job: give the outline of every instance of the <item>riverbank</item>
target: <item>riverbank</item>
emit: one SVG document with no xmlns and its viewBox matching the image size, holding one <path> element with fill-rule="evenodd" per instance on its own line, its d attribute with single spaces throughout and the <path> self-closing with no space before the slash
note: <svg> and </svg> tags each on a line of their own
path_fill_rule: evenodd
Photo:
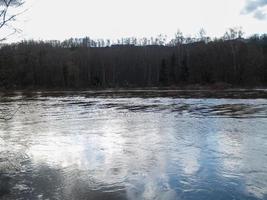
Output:
<svg viewBox="0 0 267 200">
<path fill-rule="evenodd" d="M 10 96 L 14 95 L 31 96 L 39 95 L 44 96 L 51 96 L 49 95 L 57 96 L 66 95 L 64 94 L 73 95 L 82 95 L 88 97 L 140 97 L 145 98 L 162 97 L 185 98 L 222 98 L 245 99 L 253 99 L 260 98 L 267 99 L 267 88 L 233 88 L 219 89 L 208 87 L 156 87 L 158 88 L 152 87 L 150 88 L 112 88 L 106 89 L 100 88 L 77 90 L 71 89 L 67 90 L 57 89 L 42 89 L 12 90 L 4 90 L 0 91 L 0 96 Z"/>
</svg>

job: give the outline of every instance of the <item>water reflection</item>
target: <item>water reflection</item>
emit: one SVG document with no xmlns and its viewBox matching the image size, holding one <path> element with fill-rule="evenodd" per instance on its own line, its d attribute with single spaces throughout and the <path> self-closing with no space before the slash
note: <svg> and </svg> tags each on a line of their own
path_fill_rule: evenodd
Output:
<svg viewBox="0 0 267 200">
<path fill-rule="evenodd" d="M 0 198 L 7 199 L 190 199 L 194 200 L 221 199 L 267 199 L 267 138 L 265 132 L 267 125 L 267 100 L 261 99 L 254 100 L 246 99 L 207 99 L 153 98 L 113 98 L 89 97 L 84 95 L 46 96 L 39 94 L 31 96 L 12 96 L 1 99 L 0 106 L 8 115 L 8 109 L 13 111 L 18 106 L 22 105 L 12 120 L 0 120 Z"/>
</svg>

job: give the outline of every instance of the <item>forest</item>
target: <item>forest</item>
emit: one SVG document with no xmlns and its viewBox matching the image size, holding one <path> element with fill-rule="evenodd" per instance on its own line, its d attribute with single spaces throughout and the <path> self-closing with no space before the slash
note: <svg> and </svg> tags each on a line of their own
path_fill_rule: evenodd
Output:
<svg viewBox="0 0 267 200">
<path fill-rule="evenodd" d="M 18 43 L 8 44 L 1 44 L 0 49 L 0 89 L 77 89 L 100 88 L 137 87 L 170 87 L 190 85 L 211 85 L 220 83 L 238 87 L 263 87 L 267 85 L 267 34 L 258 35 L 256 34 L 247 38 L 243 38 L 243 33 L 235 29 L 229 29 L 222 38 L 212 38 L 206 36 L 204 31 L 200 31 L 199 37 L 194 38 L 188 37 L 184 37 L 182 33 L 178 31 L 173 39 L 167 41 L 165 36 L 161 35 L 155 38 L 123 38 L 117 41 L 103 40 L 93 40 L 88 37 L 77 39 L 73 38 L 63 41 L 23 41 Z"/>
</svg>

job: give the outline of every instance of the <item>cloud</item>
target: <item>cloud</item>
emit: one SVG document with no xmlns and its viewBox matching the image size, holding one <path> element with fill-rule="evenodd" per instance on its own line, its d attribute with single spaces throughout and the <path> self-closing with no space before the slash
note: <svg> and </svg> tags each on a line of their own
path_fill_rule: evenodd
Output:
<svg viewBox="0 0 267 200">
<path fill-rule="evenodd" d="M 267 6 L 267 0 L 247 0 L 245 7 L 242 11 L 241 13 L 244 14 L 253 14 L 253 16 L 257 19 L 262 20 L 267 19 L 267 14 L 265 9 L 264 11 L 264 7 Z"/>
<path fill-rule="evenodd" d="M 267 14 L 260 10 L 256 10 L 258 11 L 255 11 L 253 16 L 257 19 L 262 20 L 263 20 L 267 19 Z"/>
<path fill-rule="evenodd" d="M 260 8 L 265 6 L 266 4 L 267 6 L 267 0 L 247 0 L 247 2 L 244 10 L 246 13 L 250 13 L 255 11 Z"/>
</svg>

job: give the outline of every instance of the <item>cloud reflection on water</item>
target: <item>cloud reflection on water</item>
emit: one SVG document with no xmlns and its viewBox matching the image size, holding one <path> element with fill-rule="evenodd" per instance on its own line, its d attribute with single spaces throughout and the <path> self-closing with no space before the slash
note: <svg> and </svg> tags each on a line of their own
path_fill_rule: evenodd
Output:
<svg viewBox="0 0 267 200">
<path fill-rule="evenodd" d="M 216 117 L 209 118 L 207 113 L 202 117 L 196 115 L 174 112 L 173 108 L 182 105 L 190 105 L 186 108 L 202 105 L 213 107 L 220 104 L 243 103 L 251 104 L 251 100 L 193 100 L 161 98 L 153 99 L 103 99 L 99 100 L 76 97 L 50 98 L 48 102 L 36 98 L 27 103 L 27 107 L 20 111 L 13 121 L 1 122 L 0 135 L 5 143 L 13 147 L 13 153 L 19 152 L 27 156 L 21 160 L 21 169 L 12 175 L 13 179 L 18 184 L 12 184 L 15 197 L 31 195 L 57 199 L 64 198 L 84 199 L 88 196 L 119 199 L 214 199 L 218 194 L 223 195 L 222 199 L 228 199 L 232 196 L 241 199 L 247 198 L 256 199 L 264 199 L 267 193 L 266 189 L 267 177 L 266 164 L 262 160 L 266 159 L 266 137 L 264 140 L 264 132 L 266 128 L 266 118 L 257 118 L 247 119 L 229 117 L 225 118 Z M 136 106 L 146 105 L 145 110 L 118 109 L 120 103 Z M 147 109 L 149 104 L 160 105 L 162 109 L 157 109 L 151 112 Z M 6 149 L 10 150 L 7 154 L 12 157 L 11 150 L 6 145 Z M 84 107 L 77 101 L 87 106 L 86 102 L 90 102 L 90 106 Z M 50 184 L 54 184 L 55 189 L 51 189 Z M 108 108 L 102 106 L 109 104 Z M 260 100 L 261 106 L 264 100 Z M 254 104 L 258 104 L 255 99 Z M 0 166 L 4 163 L 0 162 Z"/>
</svg>

